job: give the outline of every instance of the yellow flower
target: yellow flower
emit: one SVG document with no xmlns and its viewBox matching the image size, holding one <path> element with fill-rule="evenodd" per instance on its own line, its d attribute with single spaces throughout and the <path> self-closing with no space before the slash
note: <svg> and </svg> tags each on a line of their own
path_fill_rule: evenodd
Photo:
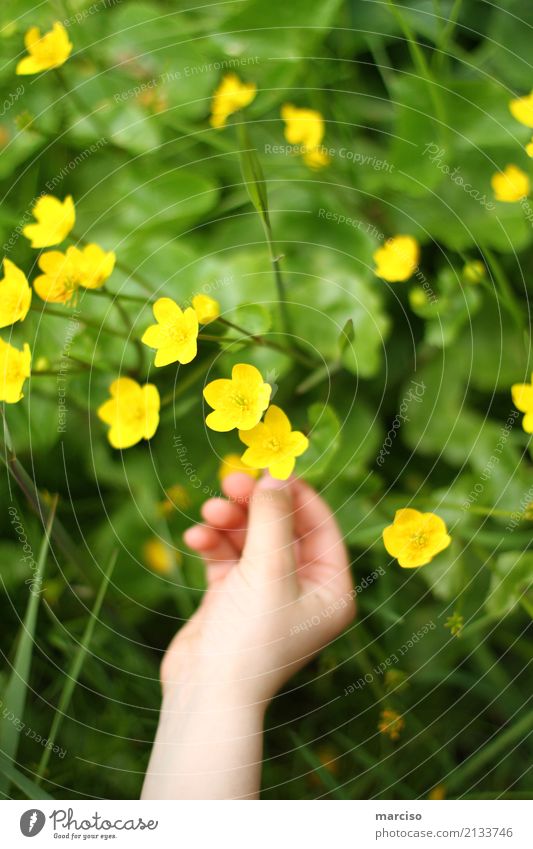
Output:
<svg viewBox="0 0 533 849">
<path fill-rule="evenodd" d="M 224 456 L 221 463 L 218 474 L 220 481 L 223 481 L 228 475 L 236 473 L 243 473 L 248 475 L 255 479 L 259 478 L 259 470 L 253 469 L 242 462 L 240 455 L 233 453 L 231 453 Z"/>
<path fill-rule="evenodd" d="M 191 499 L 185 487 L 179 484 L 174 484 L 164 491 L 166 498 L 158 503 L 159 511 L 162 515 L 168 516 L 177 509 L 185 509 L 191 506 Z"/>
<path fill-rule="evenodd" d="M 141 385 L 131 378 L 123 377 L 114 381 L 109 388 L 111 398 L 99 407 L 97 414 L 102 421 L 109 425 L 108 440 L 114 448 L 129 448 L 143 439 L 150 439 L 156 431 L 159 421 L 160 396 L 156 387 L 151 384 Z"/>
<path fill-rule="evenodd" d="M 379 723 L 378 724 L 378 729 L 382 734 L 386 734 L 393 742 L 399 739 L 401 732 L 405 726 L 405 722 L 402 716 L 392 709 L 385 709 L 381 711 Z"/>
<path fill-rule="evenodd" d="M 4 259 L 3 263 L 4 271 L 4 276 L 0 283 L 0 327 L 5 327 L 25 318 L 30 308 L 32 293 L 25 274 L 10 260 Z"/>
<path fill-rule="evenodd" d="M 247 364 L 236 364 L 232 370 L 232 379 L 216 379 L 204 387 L 203 394 L 206 401 L 215 410 L 206 417 L 206 424 L 212 429 L 219 432 L 225 432 L 237 427 L 241 430 L 251 430 L 259 421 L 270 400 L 271 386 L 264 382 L 260 372 L 254 366 Z"/>
<path fill-rule="evenodd" d="M 41 36 L 39 27 L 32 27 L 26 32 L 24 40 L 29 55 L 20 60 L 16 68 L 16 74 L 21 75 L 35 74 L 48 69 L 60 67 L 68 58 L 72 50 L 73 45 L 69 40 L 66 30 L 60 22 L 54 22 L 52 30 Z"/>
<path fill-rule="evenodd" d="M 23 229 L 23 235 L 31 241 L 31 247 L 38 248 L 53 246 L 62 242 L 74 227 L 75 221 L 75 209 L 72 197 L 68 195 L 63 202 L 50 195 L 44 195 L 39 198 L 33 207 L 32 214 L 38 223 L 26 225 Z"/>
<path fill-rule="evenodd" d="M 525 150 L 527 154 L 529 157 L 533 157 L 533 137 L 532 140 L 526 145 Z"/>
<path fill-rule="evenodd" d="M 25 381 L 30 375 L 31 371 L 31 355 L 29 345 L 25 343 L 22 351 L 14 347 L 0 339 L 0 401 L 4 401 L 8 403 L 16 403 L 23 397 L 22 388 Z"/>
<path fill-rule="evenodd" d="M 170 574 L 174 568 L 181 560 L 180 553 L 167 544 L 154 537 L 145 542 L 142 549 L 143 558 L 147 566 L 153 571 L 159 574 L 164 575 Z"/>
<path fill-rule="evenodd" d="M 264 421 L 247 431 L 239 431 L 239 438 L 248 447 L 242 457 L 243 462 L 253 468 L 260 469 L 267 468 L 272 477 L 285 481 L 293 471 L 295 464 L 295 459 L 307 450 L 309 442 L 306 436 L 298 431 L 292 431 L 289 419 L 279 407 L 273 405 L 268 408 Z"/>
<path fill-rule="evenodd" d="M 218 301 L 207 295 L 199 294 L 192 297 L 192 306 L 195 311 L 200 324 L 207 324 L 218 318 L 220 314 L 220 305 Z"/>
<path fill-rule="evenodd" d="M 40 269 L 45 273 L 34 280 L 34 289 L 43 300 L 56 303 L 67 303 L 74 299 L 79 287 L 94 289 L 101 287 L 113 271 L 116 255 L 112 252 L 106 252 L 96 244 L 89 244 L 81 250 L 73 246 L 69 247 L 65 253 L 58 251 L 49 251 L 42 254 L 38 262 Z"/>
<path fill-rule="evenodd" d="M 465 264 L 463 268 L 463 277 L 465 281 L 471 284 L 477 284 L 483 281 L 486 276 L 486 269 L 484 263 L 478 260 L 473 260 Z"/>
<path fill-rule="evenodd" d="M 405 508 L 396 511 L 393 524 L 383 530 L 383 541 L 387 552 L 398 560 L 400 567 L 411 568 L 427 564 L 450 544 L 451 539 L 447 532 L 445 523 L 441 518 L 432 513 L 422 513 L 412 508 Z"/>
<path fill-rule="evenodd" d="M 256 83 L 243 83 L 235 73 L 230 73 L 224 76 L 214 93 L 212 101 L 212 112 L 210 120 L 211 126 L 215 128 L 221 128 L 225 126 L 227 118 L 232 114 L 250 104 L 254 99 L 256 95 Z"/>
<path fill-rule="evenodd" d="M 533 433 L 533 373 L 532 379 L 530 384 L 516 384 L 512 386 L 512 399 L 515 406 L 519 411 L 525 413 L 522 423 L 524 431 L 529 434 Z"/>
<path fill-rule="evenodd" d="M 69 248 L 65 254 L 59 251 L 49 251 L 42 254 L 38 262 L 39 267 L 44 273 L 35 278 L 33 285 L 39 297 L 46 301 L 56 303 L 68 303 L 75 298 L 78 287 L 77 275 L 72 253 Z"/>
<path fill-rule="evenodd" d="M 161 367 L 177 361 L 183 364 L 191 362 L 197 354 L 198 320 L 196 313 L 193 308 L 189 307 L 184 312 L 171 298 L 161 297 L 153 304 L 153 311 L 157 324 L 149 326 L 142 337 L 142 342 L 149 347 L 157 349 L 155 360 L 155 367 Z"/>
<path fill-rule="evenodd" d="M 510 164 L 506 166 L 503 172 L 499 172 L 493 175 L 491 179 L 491 183 L 495 196 L 496 200 L 503 202 L 517 202 L 526 197 L 530 191 L 530 181 L 528 175 L 515 165 Z"/>
<path fill-rule="evenodd" d="M 372 255 L 376 265 L 374 273 L 388 282 L 397 282 L 409 279 L 418 266 L 420 250 L 417 240 L 410 236 L 401 235 L 388 239 L 386 243 Z"/>
<path fill-rule="evenodd" d="M 114 268 L 116 258 L 114 252 L 105 252 L 98 244 L 91 243 L 80 249 L 73 247 L 67 248 L 67 255 L 70 254 L 74 267 L 75 265 L 78 285 L 88 289 L 96 289 L 102 286 L 112 273 Z"/>
<path fill-rule="evenodd" d="M 531 94 L 509 101 L 509 108 L 514 118 L 521 123 L 528 127 L 533 128 L 533 92 L 529 93 Z"/>
<path fill-rule="evenodd" d="M 304 161 L 312 168 L 317 169 L 323 167 L 329 163 L 329 157 L 327 153 L 319 148 L 325 133 L 325 125 L 323 117 L 318 111 L 304 108 L 295 107 L 291 104 L 284 104 L 281 110 L 281 116 L 285 123 L 284 135 L 289 144 L 302 146 Z"/>
</svg>

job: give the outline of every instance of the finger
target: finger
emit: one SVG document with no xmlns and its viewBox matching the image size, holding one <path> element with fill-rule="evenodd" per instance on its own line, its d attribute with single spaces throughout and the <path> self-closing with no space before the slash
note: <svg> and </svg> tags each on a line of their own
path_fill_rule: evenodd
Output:
<svg viewBox="0 0 533 849">
<path fill-rule="evenodd" d="M 293 515 L 293 499 L 289 482 L 275 480 L 266 474 L 257 484 L 249 503 L 249 515 L 248 530 L 243 551 L 243 565 L 254 575 L 275 579 L 292 576 L 296 587 L 295 571 Z"/>
<path fill-rule="evenodd" d="M 339 527 L 330 509 L 323 499 L 307 484 L 298 479 L 293 485 L 293 492 L 295 516 L 295 525 L 300 544 L 300 553 L 304 567 L 302 574 L 307 572 L 308 576 L 316 578 L 322 583 L 334 581 L 341 592 L 348 592 L 353 588 L 346 547 Z"/>
<path fill-rule="evenodd" d="M 247 504 L 254 490 L 256 482 L 251 476 L 243 473 L 238 472 L 226 476 L 221 483 L 221 487 L 224 494 L 230 499 L 246 507 Z"/>
<path fill-rule="evenodd" d="M 206 501 L 201 508 L 201 513 L 207 524 L 219 530 L 224 531 L 237 552 L 241 552 L 245 541 L 248 518 L 247 510 L 239 504 L 220 498 L 213 498 Z"/>
<path fill-rule="evenodd" d="M 238 555 L 225 534 L 204 525 L 196 525 L 186 530 L 183 536 L 185 543 L 203 558 L 206 564 L 208 584 L 225 576 L 236 564 L 238 560 Z"/>
</svg>

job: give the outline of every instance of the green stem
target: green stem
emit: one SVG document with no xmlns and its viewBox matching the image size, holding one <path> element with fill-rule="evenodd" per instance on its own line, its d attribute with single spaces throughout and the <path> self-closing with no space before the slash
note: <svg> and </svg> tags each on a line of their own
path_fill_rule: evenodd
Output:
<svg viewBox="0 0 533 849">
<path fill-rule="evenodd" d="M 446 141 L 447 120 L 444 105 L 438 92 L 436 86 L 437 85 L 423 52 L 415 38 L 410 26 L 397 8 L 394 0 L 387 0 L 387 4 L 403 32 L 408 45 L 412 60 L 420 75 L 425 81 L 428 92 L 434 107 L 435 115 L 439 123 L 439 132 L 442 138 Z"/>
<path fill-rule="evenodd" d="M 276 254 L 273 238 L 272 230 L 269 218 L 265 215 L 260 216 L 268 247 L 271 264 L 273 269 L 277 292 L 281 321 L 284 332 L 288 335 L 291 335 L 290 322 L 287 306 L 287 299 L 285 287 L 280 264 L 280 256 Z"/>
<path fill-rule="evenodd" d="M 184 379 L 180 382 L 179 386 L 168 393 L 161 398 L 160 407 L 162 409 L 175 401 L 178 397 L 182 396 L 187 389 L 196 382 L 199 377 L 210 368 L 216 359 L 217 355 L 213 355 L 205 361 L 201 361 L 196 367 L 190 370 Z"/>
<path fill-rule="evenodd" d="M 94 328 L 98 330 L 125 340 L 133 344 L 136 340 L 132 338 L 130 334 L 123 333 L 117 330 L 109 328 L 100 322 L 94 321 L 86 317 L 76 317 L 76 320 L 85 325 Z M 69 313 L 60 311 L 61 310 L 49 307 L 44 303 L 42 307 L 36 304 L 32 304 L 30 308 L 35 311 L 46 314 L 66 320 L 72 321 L 72 317 Z"/>
<path fill-rule="evenodd" d="M 128 334 L 128 338 L 131 338 L 134 343 L 137 350 L 138 364 L 138 370 L 142 371 L 144 367 L 144 347 L 140 339 L 136 338 L 133 334 L 133 327 L 128 314 L 124 307 L 120 302 L 119 298 L 117 297 L 104 286 L 100 288 L 104 295 L 108 297 L 119 313 L 124 327 Z"/>
<path fill-rule="evenodd" d="M 483 256 L 487 259 L 493 274 L 494 279 L 498 287 L 500 296 L 509 313 L 513 318 L 517 326 L 521 333 L 525 331 L 525 317 L 512 288 L 511 284 L 498 260 L 489 248 L 485 245 L 480 245 Z"/>
</svg>

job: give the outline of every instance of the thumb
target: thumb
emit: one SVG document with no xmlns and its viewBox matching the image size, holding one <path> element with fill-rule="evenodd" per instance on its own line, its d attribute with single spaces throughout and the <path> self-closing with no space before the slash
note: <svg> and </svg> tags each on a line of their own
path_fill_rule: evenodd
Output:
<svg viewBox="0 0 533 849">
<path fill-rule="evenodd" d="M 249 516 L 247 536 L 243 551 L 243 568 L 274 579 L 294 574 L 296 566 L 294 554 L 294 532 L 293 525 L 294 509 L 291 482 L 276 480 L 267 474 L 256 484 L 249 503 Z"/>
</svg>

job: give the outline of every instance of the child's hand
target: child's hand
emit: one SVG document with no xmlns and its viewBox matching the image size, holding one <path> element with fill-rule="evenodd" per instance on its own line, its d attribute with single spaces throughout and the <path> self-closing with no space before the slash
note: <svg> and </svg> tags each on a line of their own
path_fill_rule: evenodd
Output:
<svg viewBox="0 0 533 849">
<path fill-rule="evenodd" d="M 202 514 L 206 524 L 192 527 L 185 534 L 185 542 L 205 559 L 208 589 L 198 610 L 173 641 L 162 663 L 162 680 L 165 695 L 190 680 L 215 687 L 229 685 L 241 704 L 267 703 L 291 675 L 339 634 L 353 619 L 355 612 L 354 594 L 346 550 L 337 525 L 328 507 L 308 485 L 298 480 L 279 482 L 266 475 L 257 485 L 248 475 L 234 474 L 224 480 L 223 489 L 229 500 L 214 497 L 203 504 Z"/>
</svg>

